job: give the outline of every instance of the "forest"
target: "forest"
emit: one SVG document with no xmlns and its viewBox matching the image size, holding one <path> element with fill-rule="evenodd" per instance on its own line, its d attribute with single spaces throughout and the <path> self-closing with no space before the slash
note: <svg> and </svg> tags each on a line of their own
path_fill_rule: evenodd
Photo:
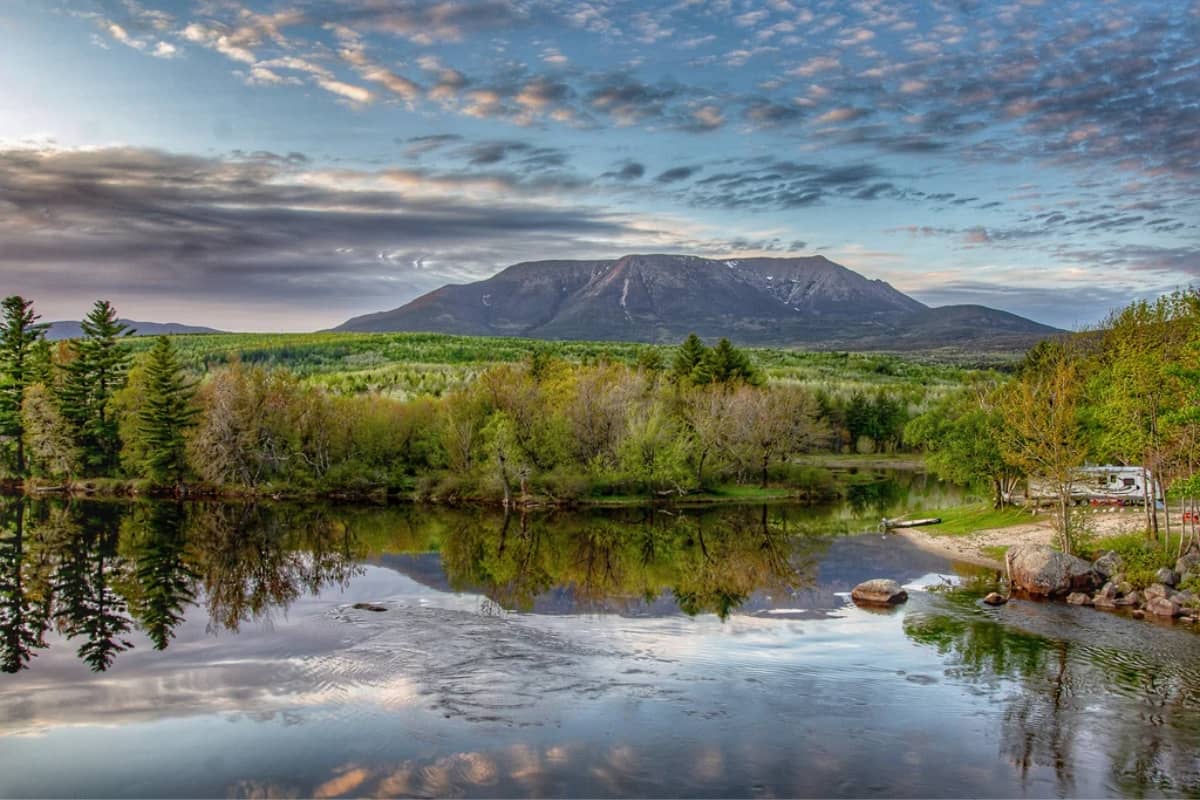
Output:
<svg viewBox="0 0 1200 800">
<path fill-rule="evenodd" d="M 1015 498 L 1028 477 L 1056 487 L 1055 519 L 1062 549 L 1073 550 L 1086 527 L 1070 502 L 1070 488 L 1085 463 L 1138 465 L 1153 473 L 1167 496 L 1145 499 L 1146 526 L 1152 537 L 1180 530 L 1177 509 L 1200 493 L 1200 294 L 1188 290 L 1116 311 L 1098 330 L 1046 340 L 1004 371 L 908 361 L 893 356 L 738 349 L 725 340 L 709 345 L 694 336 L 674 347 L 399 334 L 229 335 L 146 338 L 134 336 L 107 301 L 97 301 L 78 340 L 49 343 L 30 300 L 5 298 L 0 326 L 0 467 L 9 482 L 36 490 L 114 485 L 123 491 L 189 494 L 379 494 L 445 502 L 485 502 L 516 506 L 776 490 L 803 497 L 829 489 L 815 471 L 796 462 L 800 454 L 919 452 L 933 470 L 953 481 L 986 487 L 997 507 Z"/>
<path fill-rule="evenodd" d="M 441 366 L 469 365 L 453 382 L 414 393 L 359 386 L 331 367 L 358 353 L 331 351 L 329 334 L 301 344 L 227 352 L 214 349 L 234 337 L 135 337 L 107 301 L 97 301 L 78 340 L 48 342 L 31 301 L 6 298 L 0 337 L 0 438 L 5 476 L 39 491 L 80 486 L 197 494 L 399 494 L 446 502 L 571 503 L 597 498 L 689 495 L 736 484 L 808 492 L 822 482 L 790 459 L 805 452 L 893 452 L 902 446 L 904 425 L 914 413 L 952 391 L 966 373 L 958 367 L 913 364 L 890 357 L 746 352 L 723 340 L 710 347 L 694 336 L 674 348 L 495 341 L 490 363 L 479 339 L 411 335 L 367 342 L 373 347 L 409 348 L 411 358 Z M 347 348 L 365 339 L 350 335 Z"/>
</svg>

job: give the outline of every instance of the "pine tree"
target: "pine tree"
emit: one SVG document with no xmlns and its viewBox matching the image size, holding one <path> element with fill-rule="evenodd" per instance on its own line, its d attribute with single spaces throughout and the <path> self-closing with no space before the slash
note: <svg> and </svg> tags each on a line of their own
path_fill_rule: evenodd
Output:
<svg viewBox="0 0 1200 800">
<path fill-rule="evenodd" d="M 707 353 L 708 349 L 696 334 L 692 333 L 682 344 L 676 354 L 673 365 L 673 375 L 677 380 L 692 379 L 697 369 L 703 362 Z"/>
<path fill-rule="evenodd" d="M 24 445 L 24 433 L 21 415 L 21 408 L 25 391 L 31 382 L 31 372 L 36 372 L 35 348 L 44 337 L 46 325 L 36 323 L 40 316 L 33 312 L 33 303 L 19 296 L 9 296 L 3 300 L 0 324 L 0 439 L 9 439 L 15 444 L 15 467 L 17 475 L 23 477 L 26 472 Z"/>
<path fill-rule="evenodd" d="M 728 339 L 722 338 L 715 347 L 708 351 L 694 372 L 697 383 L 719 383 L 723 384 L 744 383 L 755 385 L 761 382 L 748 356 L 742 351 L 734 347 Z"/>
<path fill-rule="evenodd" d="M 197 411 L 191 404 L 193 387 L 183 376 L 176 350 L 166 336 L 160 336 L 149 354 L 145 369 L 146 394 L 138 414 L 140 436 L 144 453 L 143 469 L 147 478 L 157 482 L 180 482 L 186 469 L 185 429 L 193 424 Z"/>
<path fill-rule="evenodd" d="M 117 421 L 109 412 L 108 404 L 113 394 L 124 385 L 132 355 L 121 340 L 135 332 L 127 325 L 119 321 L 114 308 L 108 301 L 97 301 L 92 310 L 81 324 L 84 337 L 71 343 L 69 359 L 63 367 L 65 373 L 60 392 L 60 405 L 63 415 L 75 428 L 76 436 L 86 467 L 102 475 L 117 469 L 120 446 Z"/>
</svg>

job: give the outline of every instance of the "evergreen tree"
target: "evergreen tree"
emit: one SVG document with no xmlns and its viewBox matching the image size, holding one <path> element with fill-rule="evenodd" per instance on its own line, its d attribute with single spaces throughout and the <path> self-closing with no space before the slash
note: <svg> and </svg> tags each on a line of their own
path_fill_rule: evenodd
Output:
<svg viewBox="0 0 1200 800">
<path fill-rule="evenodd" d="M 746 353 L 734 347 L 728 339 L 722 338 L 715 347 L 706 352 L 695 371 L 696 383 L 718 383 L 722 384 L 743 383 L 757 385 L 761 380 Z"/>
<path fill-rule="evenodd" d="M 185 429 L 193 424 L 197 411 L 191 404 L 194 388 L 183 376 L 176 350 L 166 336 L 159 336 L 146 362 L 145 386 L 146 391 L 138 416 L 138 431 L 141 438 L 144 455 L 143 469 L 147 477 L 158 482 L 177 482 L 182 480 L 186 467 Z"/>
<path fill-rule="evenodd" d="M 26 472 L 24 445 L 24 433 L 21 414 L 21 408 L 26 388 L 31 384 L 31 371 L 36 372 L 35 348 L 44 337 L 46 325 L 36 323 L 39 316 L 33 310 L 32 302 L 18 296 L 9 296 L 3 300 L 0 324 L 0 438 L 14 442 L 16 475 L 23 477 Z"/>
<path fill-rule="evenodd" d="M 673 365 L 673 375 L 677 380 L 692 379 L 697 369 L 703 362 L 707 353 L 708 349 L 696 334 L 692 333 L 682 344 L 676 354 Z"/>
<path fill-rule="evenodd" d="M 77 441 L 86 467 L 101 474 L 110 474 L 117 469 L 120 446 L 117 421 L 107 408 L 112 395 L 124 385 L 132 355 L 121 340 L 135 332 L 127 325 L 119 321 L 114 308 L 108 301 L 98 301 L 81 325 L 84 336 L 70 345 L 70 357 L 63 367 L 65 373 L 59 395 L 61 411 L 74 428 Z"/>
<path fill-rule="evenodd" d="M 186 518 L 182 505 L 157 502 L 139 507 L 132 518 L 128 541 L 133 565 L 132 576 L 135 586 L 130 593 L 129 608 L 135 619 L 153 643 L 155 650 L 164 650 L 174 636 L 174 631 L 184 619 L 184 608 L 195 603 L 197 576 L 189 563 L 185 526 Z"/>
</svg>

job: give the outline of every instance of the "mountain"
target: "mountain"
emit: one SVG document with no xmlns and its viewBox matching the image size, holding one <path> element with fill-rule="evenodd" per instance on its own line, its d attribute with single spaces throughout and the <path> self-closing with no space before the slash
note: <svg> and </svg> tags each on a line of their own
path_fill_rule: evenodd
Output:
<svg viewBox="0 0 1200 800">
<path fill-rule="evenodd" d="M 489 279 L 469 284 L 444 286 L 394 310 L 353 318 L 335 330 L 349 331 L 413 331 L 567 339 L 676 342 L 692 331 L 707 339 L 725 336 L 740 344 L 861 349 L 925 349 L 968 343 L 999 349 L 1028 346 L 1058 330 L 1005 312 L 977 306 L 928 307 L 880 280 L 872 280 L 823 257 L 714 260 L 681 255 L 628 255 L 616 260 L 523 262 L 509 267 Z"/>
<path fill-rule="evenodd" d="M 135 330 L 137 335 L 153 336 L 166 335 L 212 333 L 222 332 L 208 327 L 186 325 L 177 323 L 166 323 L 144 322 L 122 319 L 121 321 Z M 51 321 L 45 335 L 48 340 L 58 340 L 82 337 L 81 325 L 79 321 Z"/>
</svg>

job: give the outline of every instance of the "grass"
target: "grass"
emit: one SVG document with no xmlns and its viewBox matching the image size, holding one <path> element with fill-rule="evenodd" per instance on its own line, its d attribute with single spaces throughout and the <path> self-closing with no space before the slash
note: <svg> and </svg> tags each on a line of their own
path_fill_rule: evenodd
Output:
<svg viewBox="0 0 1200 800">
<path fill-rule="evenodd" d="M 973 504 L 913 513 L 912 517 L 939 517 L 943 520 L 941 524 L 923 527 L 922 530 L 934 535 L 968 535 L 984 530 L 1007 527 L 1029 523 L 1031 519 L 1028 513 L 1022 509 L 1008 507 L 1001 509 L 995 509 L 985 504 Z"/>
<path fill-rule="evenodd" d="M 1006 554 L 1009 549 L 1010 545 L 993 545 L 981 547 L 979 552 L 984 556 L 995 561 L 1003 563 L 1005 559 Z"/>
<path fill-rule="evenodd" d="M 1176 561 L 1179 548 L 1179 536 L 1174 534 L 1166 544 L 1149 539 L 1144 533 L 1134 532 L 1090 540 L 1080 550 L 1079 555 L 1089 560 L 1093 560 L 1109 550 L 1116 552 L 1121 558 L 1124 564 L 1123 572 L 1127 580 L 1137 589 L 1145 588 L 1156 580 L 1155 573 L 1162 567 L 1172 568 Z"/>
</svg>

